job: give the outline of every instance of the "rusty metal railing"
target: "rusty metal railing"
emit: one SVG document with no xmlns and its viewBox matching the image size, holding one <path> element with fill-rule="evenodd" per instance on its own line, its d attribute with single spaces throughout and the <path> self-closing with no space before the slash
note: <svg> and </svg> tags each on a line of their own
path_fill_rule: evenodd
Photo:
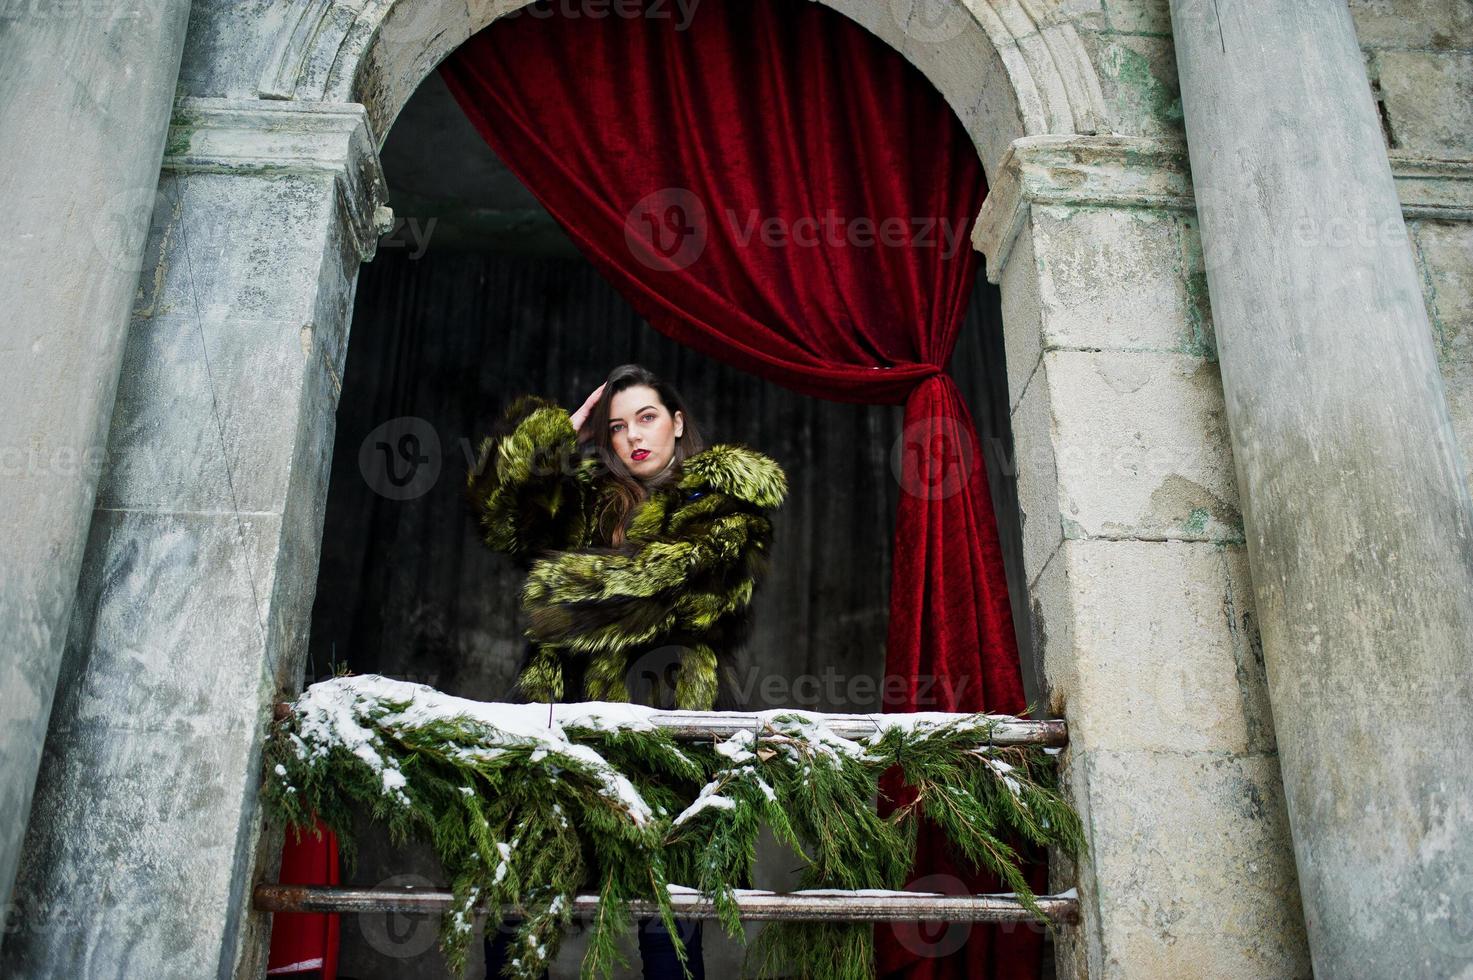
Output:
<svg viewBox="0 0 1473 980">
<path fill-rule="evenodd" d="M 782 893 L 739 888 L 735 897 L 743 921 L 877 921 L 1002 922 L 1032 921 L 1038 918 L 1009 894 L 968 895 L 874 890 L 849 891 L 825 889 Z M 254 905 L 259 911 L 284 912 L 370 913 L 380 912 L 441 913 L 451 908 L 455 898 L 450 891 L 409 886 L 366 888 L 259 884 L 254 891 Z M 677 915 L 690 918 L 716 918 L 714 903 L 693 891 L 673 891 L 671 901 Z M 1036 900 L 1052 922 L 1075 925 L 1079 920 L 1078 901 L 1072 896 L 1040 896 Z M 595 894 L 579 895 L 573 901 L 574 917 L 587 918 L 595 915 L 601 898 Z M 659 912 L 652 901 L 630 901 L 630 912 L 640 917 Z M 521 909 L 500 909 L 502 917 L 519 915 Z M 479 906 L 478 913 L 493 911 Z"/>
</svg>

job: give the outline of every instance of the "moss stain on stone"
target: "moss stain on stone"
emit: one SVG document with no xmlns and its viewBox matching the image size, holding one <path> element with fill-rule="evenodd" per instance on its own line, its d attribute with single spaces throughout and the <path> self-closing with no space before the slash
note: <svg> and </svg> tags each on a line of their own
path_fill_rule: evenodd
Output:
<svg viewBox="0 0 1473 980">
<path fill-rule="evenodd" d="M 1210 515 L 1208 509 L 1199 507 L 1192 510 L 1183 525 L 1183 529 L 1185 533 L 1194 535 L 1201 534 L 1206 528 Z"/>
<path fill-rule="evenodd" d="M 1149 58 L 1125 44 L 1115 44 L 1112 49 L 1112 65 L 1114 77 L 1123 89 L 1133 91 L 1147 110 L 1159 120 L 1175 128 L 1180 126 L 1184 118 L 1180 96 L 1174 87 L 1163 82 L 1153 70 Z"/>
</svg>

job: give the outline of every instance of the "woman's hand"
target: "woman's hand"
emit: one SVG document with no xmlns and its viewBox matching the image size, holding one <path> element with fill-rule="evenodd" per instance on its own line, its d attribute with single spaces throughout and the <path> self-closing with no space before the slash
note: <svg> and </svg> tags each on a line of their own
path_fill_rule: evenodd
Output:
<svg viewBox="0 0 1473 980">
<path fill-rule="evenodd" d="M 606 383 L 601 385 L 588 396 L 580 407 L 570 417 L 571 423 L 581 442 L 585 438 L 582 433 L 583 424 L 599 399 Z"/>
</svg>

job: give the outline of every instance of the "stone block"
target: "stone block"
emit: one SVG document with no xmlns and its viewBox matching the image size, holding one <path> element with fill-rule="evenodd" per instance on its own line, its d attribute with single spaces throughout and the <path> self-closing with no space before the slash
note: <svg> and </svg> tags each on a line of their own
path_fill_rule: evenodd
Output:
<svg viewBox="0 0 1473 980">
<path fill-rule="evenodd" d="M 1174 980 L 1183 977 L 1229 980 L 1310 978 L 1311 972 L 1289 831 L 1276 756 L 1193 752 L 1071 750 L 1070 782 L 1086 813 L 1091 853 L 1088 873 L 1081 875 L 1080 894 L 1088 916 L 1097 922 L 1098 942 L 1089 951 L 1089 976 L 1095 979 Z"/>
<path fill-rule="evenodd" d="M 1439 359 L 1445 361 L 1473 361 L 1473 223 L 1457 222 L 1421 221 L 1412 224 L 1411 230 L 1434 336 L 1438 342 Z"/>
<path fill-rule="evenodd" d="M 1387 50 L 1376 52 L 1379 79 L 1395 145 L 1399 149 L 1435 156 L 1473 155 L 1473 53 Z"/>
<path fill-rule="evenodd" d="M 1473 360 L 1443 360 L 1440 365 L 1453 428 L 1462 452 L 1464 473 L 1469 487 L 1473 491 Z"/>
<path fill-rule="evenodd" d="M 1054 427 L 1059 500 L 1065 538 L 1087 537 L 1240 541 L 1243 536 L 1220 377 L 1215 363 L 1179 354 L 1078 351 L 1045 351 L 1042 368 Z"/>
<path fill-rule="evenodd" d="M 1098 71 L 1102 95 L 1111 117 L 1111 131 L 1119 135 L 1184 137 L 1184 127 L 1174 51 L 1169 38 L 1143 35 L 1080 31 L 1080 35 Z"/>
<path fill-rule="evenodd" d="M 1213 361 L 1217 360 L 1216 340 L 1198 218 L 1195 214 L 1178 216 L 1182 249 L 1182 271 L 1188 303 L 1189 336 L 1183 352 L 1203 357 Z"/>
<path fill-rule="evenodd" d="M 152 272 L 142 277 L 134 309 L 134 319 L 160 316 L 191 317 L 202 320 L 287 320 L 303 324 L 314 320 L 326 244 L 337 221 L 333 174 L 320 172 L 308 174 L 165 174 L 158 188 L 160 199 L 150 231 L 144 267 Z"/>
<path fill-rule="evenodd" d="M 1148 34 L 1169 37 L 1171 33 L 1171 26 L 1169 0 L 1107 0 L 1106 7 L 1109 30 L 1121 33 Z"/>
<path fill-rule="evenodd" d="M 1045 564 L 1030 583 L 1029 594 L 1032 645 L 1035 658 L 1040 665 L 1048 710 L 1034 717 L 1070 717 L 1073 713 L 1068 697 L 1080 687 L 1077 672 L 1079 660 L 1075 655 L 1075 591 L 1066 560 L 1060 555 L 1062 542 L 1045 558 Z"/>
<path fill-rule="evenodd" d="M 16 895 L 16 923 L 0 954 L 0 973 L 12 977 L 134 976 L 129 963 L 149 963 L 148 977 L 232 976 L 231 963 L 222 963 L 245 916 L 248 878 L 240 869 L 249 863 L 254 842 L 246 829 L 257 811 L 261 720 L 239 731 L 201 733 L 178 729 L 161 716 L 153 720 L 116 718 L 121 729 L 92 726 L 52 732 L 47 744 Z"/>
<path fill-rule="evenodd" d="M 1473 44 L 1473 5 L 1456 0 L 1351 0 L 1349 5 L 1359 43 L 1365 48 L 1468 48 Z"/>
<path fill-rule="evenodd" d="M 99 510 L 94 514 L 54 707 L 52 732 L 113 727 L 164 731 L 183 741 L 223 734 L 246 737 L 256 725 L 276 686 L 267 671 L 265 655 L 267 604 L 273 589 L 281 523 L 278 517 L 258 515 L 153 513 Z"/>
<path fill-rule="evenodd" d="M 1037 250 L 1044 347 L 1087 348 L 1109 350 L 1187 351 L 1193 332 L 1189 299 L 1182 271 L 1182 248 L 1176 216 L 1166 212 L 1119 208 L 1072 208 L 1035 205 L 1032 209 L 1032 228 Z"/>
<path fill-rule="evenodd" d="M 1058 477 L 1053 454 L 1058 439 L 1041 364 L 1038 373 L 1034 375 L 1012 415 L 1019 507 L 1022 521 L 1023 563 L 1027 580 L 1031 581 L 1038 575 L 1063 536 L 1060 513 Z"/>
<path fill-rule="evenodd" d="M 242 39 L 260 37 L 280 38 L 300 15 L 300 8 L 270 0 L 240 0 L 240 2 L 193 5 L 179 77 L 179 95 L 248 98 L 258 97 L 266 57 L 257 45 L 243 44 Z"/>
<path fill-rule="evenodd" d="M 1067 703 L 1072 745 L 1079 749 L 1243 752 L 1272 750 L 1271 730 L 1262 725 L 1268 713 L 1266 682 L 1257 643 L 1242 547 L 1182 541 L 1065 541 L 1054 559 L 1067 579 L 1071 605 L 1069 645 L 1050 644 L 1052 691 Z"/>
<path fill-rule="evenodd" d="M 1067 22 L 1082 30 L 1102 30 L 1106 28 L 1106 19 L 1104 0 L 1058 0 L 1052 5 L 1054 9 L 1050 20 L 1054 22 Z"/>
<path fill-rule="evenodd" d="M 1031 227 L 1026 222 L 1014 243 L 1000 281 L 1001 302 L 1010 409 L 1016 409 L 1041 358 L 1043 321 L 1039 292 L 1038 272 Z"/>
<path fill-rule="evenodd" d="M 318 577 L 336 423 L 339 382 L 331 372 L 324 355 L 315 359 L 305 379 L 297 421 L 296 440 L 283 510 L 282 530 L 276 566 L 279 572 L 271 604 L 273 615 L 269 622 L 271 650 L 276 651 L 276 686 L 283 691 L 296 692 L 301 684 Z"/>
<path fill-rule="evenodd" d="M 366 52 L 353 93 L 368 107 L 370 129 L 379 145 L 384 142 L 399 112 L 425 77 L 470 36 L 465 4 L 441 6 L 421 3 L 414 5 L 402 4 L 394 8 L 405 13 L 385 18 L 384 25 L 392 33 L 392 40 L 375 44 Z M 443 16 L 437 16 L 434 10 L 443 10 Z"/>
<path fill-rule="evenodd" d="M 214 317 L 199 322 L 186 314 L 136 321 L 129 336 L 108 445 L 108 456 L 98 494 L 98 507 L 167 511 L 281 513 L 292 462 L 286 450 L 294 443 L 304 371 L 316 354 L 310 342 L 311 331 L 298 322 Z"/>
</svg>

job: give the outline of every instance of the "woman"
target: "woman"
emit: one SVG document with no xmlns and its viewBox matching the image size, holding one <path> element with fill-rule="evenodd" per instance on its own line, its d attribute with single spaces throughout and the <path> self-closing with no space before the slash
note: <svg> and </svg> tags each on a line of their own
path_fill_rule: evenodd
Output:
<svg viewBox="0 0 1473 980">
<path fill-rule="evenodd" d="M 734 442 L 705 446 L 689 410 L 674 388 L 637 364 L 618 366 L 573 414 L 538 396 L 518 397 L 503 415 L 504 434 L 484 439 L 466 484 L 487 546 L 510 555 L 529 570 L 522 594 L 529 644 L 517 685 L 528 700 L 638 700 L 661 707 L 710 711 L 717 699 L 720 675 L 749 633 L 752 593 L 767 569 L 772 533 L 769 511 L 781 505 L 787 491 L 786 477 L 775 460 Z M 641 920 L 640 943 L 646 977 L 683 976 L 659 920 Z M 680 923 L 694 974 L 702 977 L 699 923 Z M 488 976 L 499 970 L 507 929 L 487 938 Z"/>
</svg>

